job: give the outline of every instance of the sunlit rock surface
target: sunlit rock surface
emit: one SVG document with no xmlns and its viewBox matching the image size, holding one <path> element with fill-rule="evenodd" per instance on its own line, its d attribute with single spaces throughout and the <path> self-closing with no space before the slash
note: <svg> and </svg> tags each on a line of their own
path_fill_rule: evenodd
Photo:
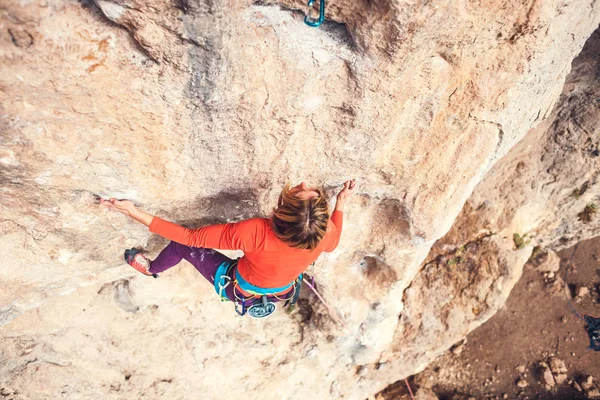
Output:
<svg viewBox="0 0 600 400">
<path fill-rule="evenodd" d="M 447 232 L 477 183 L 531 129 L 552 113 L 572 61 L 600 21 L 599 5 L 592 2 L 533 1 L 345 2 L 328 5 L 326 24 L 315 30 L 303 24 L 304 3 L 109 1 L 92 3 L 71 1 L 5 2 L 0 7 L 0 129 L 0 234 L 5 256 L 1 266 L 0 317 L 3 339 L 0 370 L 3 389 L 24 398 L 88 396 L 94 398 L 232 398 L 363 398 L 416 371 L 449 345 L 438 336 L 471 330 L 473 315 L 491 315 L 502 303 L 519 273 L 512 268 L 527 258 L 527 249 L 492 260 L 480 282 L 495 289 L 483 297 L 489 308 L 474 312 L 472 299 L 449 303 L 455 325 L 440 326 L 433 318 L 429 337 L 406 332 L 421 329 L 407 311 L 428 313 L 440 306 L 418 293 L 428 269 L 417 274 L 433 243 Z M 264 322 L 237 317 L 230 304 L 222 304 L 190 265 L 182 265 L 155 280 L 135 275 L 122 264 L 122 249 L 138 245 L 154 254 L 166 243 L 139 225 L 93 204 L 93 194 L 132 199 L 147 211 L 190 226 L 268 215 L 284 182 L 322 183 L 332 196 L 348 178 L 357 178 L 361 191 L 348 205 L 341 244 L 335 252 L 322 257 L 312 270 L 326 299 L 347 324 L 337 326 L 322 305 L 307 292 L 296 312 L 281 312 Z M 476 249 L 506 248 L 513 238 L 485 238 Z M 234 382 L 223 392 L 223 379 Z"/>
<path fill-rule="evenodd" d="M 600 219 L 597 214 L 600 198 L 599 174 L 600 170 L 599 144 L 600 140 L 600 79 L 600 30 L 596 30 L 587 42 L 582 52 L 573 62 L 573 68 L 566 80 L 563 92 L 550 116 L 537 127 L 533 129 L 498 162 L 475 189 L 449 232 L 433 246 L 419 273 L 405 292 L 405 307 L 394 342 L 399 344 L 387 357 L 393 360 L 405 360 L 399 366 L 407 375 L 418 359 L 422 367 L 488 319 L 501 307 L 521 273 L 525 262 L 531 254 L 539 262 L 545 258 L 537 255 L 544 250 L 559 250 L 600 234 Z M 425 343 L 436 342 L 439 346 L 436 351 Z"/>
</svg>

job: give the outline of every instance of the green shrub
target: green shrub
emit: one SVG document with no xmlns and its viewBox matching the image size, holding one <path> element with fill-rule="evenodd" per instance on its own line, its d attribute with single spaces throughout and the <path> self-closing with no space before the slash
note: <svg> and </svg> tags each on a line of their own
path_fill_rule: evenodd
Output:
<svg viewBox="0 0 600 400">
<path fill-rule="evenodd" d="M 585 206 L 585 207 L 583 211 L 578 214 L 578 220 L 583 222 L 584 223 L 588 223 L 592 221 L 595 217 L 595 215 L 597 211 L 597 207 L 595 203 L 590 203 Z"/>
<path fill-rule="evenodd" d="M 518 233 L 514 233 L 513 236 L 513 241 L 515 245 L 516 249 L 521 249 L 523 248 L 530 243 L 530 239 L 526 239 L 526 234 L 522 236 Z"/>
</svg>

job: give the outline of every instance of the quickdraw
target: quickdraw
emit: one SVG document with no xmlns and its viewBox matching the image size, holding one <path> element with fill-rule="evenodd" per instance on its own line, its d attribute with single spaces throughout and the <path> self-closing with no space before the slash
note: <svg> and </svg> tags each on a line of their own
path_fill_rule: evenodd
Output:
<svg viewBox="0 0 600 400">
<path fill-rule="evenodd" d="M 311 15 L 314 8 L 313 7 L 315 0 L 309 0 L 307 4 L 308 6 L 308 11 L 305 17 L 304 21 L 308 26 L 315 27 L 319 27 L 324 20 L 325 14 L 325 0 L 319 0 L 319 17 L 314 19 Z"/>
</svg>

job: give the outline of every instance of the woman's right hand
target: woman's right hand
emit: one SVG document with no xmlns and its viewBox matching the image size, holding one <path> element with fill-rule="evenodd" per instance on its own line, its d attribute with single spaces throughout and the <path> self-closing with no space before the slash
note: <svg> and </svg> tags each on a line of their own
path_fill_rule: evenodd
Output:
<svg viewBox="0 0 600 400">
<path fill-rule="evenodd" d="M 107 208 L 112 209 L 129 216 L 133 216 L 133 215 L 137 210 L 133 202 L 129 200 L 120 200 L 113 198 L 107 199 L 109 200 L 103 199 L 100 200 L 100 204 L 107 207 Z"/>
</svg>

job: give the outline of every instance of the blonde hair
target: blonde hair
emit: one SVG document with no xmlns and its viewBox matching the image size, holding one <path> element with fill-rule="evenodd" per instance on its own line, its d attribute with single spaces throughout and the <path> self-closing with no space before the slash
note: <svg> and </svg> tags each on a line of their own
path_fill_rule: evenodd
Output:
<svg viewBox="0 0 600 400">
<path fill-rule="evenodd" d="M 271 220 L 273 230 L 278 238 L 292 247 L 302 249 L 314 250 L 326 234 L 329 217 L 328 203 L 322 188 L 317 189 L 318 196 L 312 198 L 300 199 L 290 192 L 290 185 L 286 184 L 280 195 L 278 205 L 273 211 Z"/>
</svg>

